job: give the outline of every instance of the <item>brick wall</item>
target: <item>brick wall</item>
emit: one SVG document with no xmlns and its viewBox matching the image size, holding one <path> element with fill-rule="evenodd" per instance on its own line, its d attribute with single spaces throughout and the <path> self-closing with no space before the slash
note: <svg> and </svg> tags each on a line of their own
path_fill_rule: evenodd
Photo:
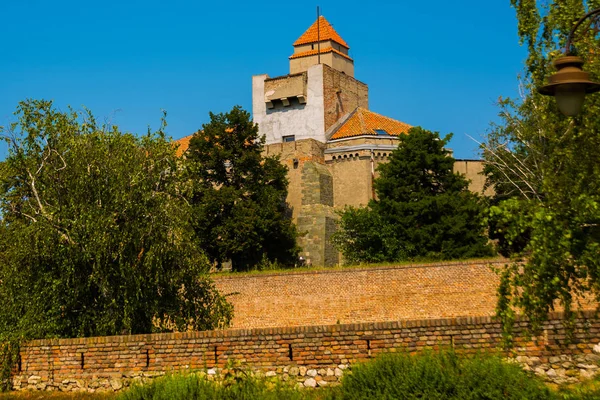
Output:
<svg viewBox="0 0 600 400">
<path fill-rule="evenodd" d="M 393 267 L 356 268 L 241 276 L 215 276 L 215 284 L 222 294 L 232 294 L 227 299 L 233 303 L 235 311 L 231 328 L 248 328 L 366 322 L 392 321 L 406 319 L 439 318 L 466 316 L 487 316 L 495 314 L 497 275 L 491 270 L 490 265 L 501 266 L 506 262 L 497 260 L 488 262 L 454 262 Z"/>
<path fill-rule="evenodd" d="M 330 67 L 330 66 L 323 64 L 323 92 L 325 127 L 325 132 L 343 116 L 353 111 L 358 107 L 362 107 L 368 109 L 368 86 L 352 77 Z"/>
<path fill-rule="evenodd" d="M 339 325 L 216 331 L 56 340 L 36 340 L 22 346 L 18 365 L 13 380 L 16 389 L 61 390 L 118 390 L 134 381 L 174 371 L 204 369 L 209 368 L 208 374 L 215 373 L 214 367 L 223 368 L 232 360 L 244 367 L 297 380 L 307 386 L 314 386 L 320 381 L 327 383 L 339 380 L 339 371 L 358 361 L 364 361 L 384 351 L 403 351 L 414 352 L 429 348 L 452 347 L 460 351 L 497 350 L 501 339 L 500 325 L 490 317 L 461 318 L 418 320 Z M 559 314 L 555 314 L 544 326 L 544 332 L 539 342 L 518 342 L 514 354 L 553 368 L 553 362 L 564 364 L 560 359 L 552 361 L 558 355 L 576 361 L 577 357 L 590 355 L 600 339 L 600 320 L 594 318 L 594 312 L 588 312 L 578 321 L 573 344 L 566 344 Z M 516 322 L 516 331 L 522 330 L 523 322 Z"/>
</svg>

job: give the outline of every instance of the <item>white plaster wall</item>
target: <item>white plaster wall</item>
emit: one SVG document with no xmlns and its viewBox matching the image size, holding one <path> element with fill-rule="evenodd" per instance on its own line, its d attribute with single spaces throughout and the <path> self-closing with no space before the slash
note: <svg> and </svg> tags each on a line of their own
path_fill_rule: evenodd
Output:
<svg viewBox="0 0 600 400">
<path fill-rule="evenodd" d="M 307 100 L 305 104 L 295 104 L 288 107 L 278 107 L 274 109 L 267 109 L 264 99 L 264 82 L 268 75 L 258 75 L 253 77 L 253 121 L 259 125 L 259 133 L 266 136 L 266 144 L 282 143 L 282 136 L 295 135 L 296 140 L 307 139 L 311 138 L 322 142 L 326 142 L 324 126 L 323 65 L 316 65 L 308 68 Z"/>
</svg>

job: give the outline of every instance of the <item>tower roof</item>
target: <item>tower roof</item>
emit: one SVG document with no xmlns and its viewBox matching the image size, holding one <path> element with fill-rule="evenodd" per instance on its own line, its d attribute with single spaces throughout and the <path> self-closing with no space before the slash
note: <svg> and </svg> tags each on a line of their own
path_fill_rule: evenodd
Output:
<svg viewBox="0 0 600 400">
<path fill-rule="evenodd" d="M 410 130 L 411 126 L 407 124 L 373 112 L 361 107 L 357 107 L 349 116 L 333 133 L 330 140 L 366 135 L 379 136 L 398 136 L 406 133 Z"/>
<path fill-rule="evenodd" d="M 334 29 L 330 23 L 321 15 L 318 20 L 313 23 L 293 44 L 295 46 L 306 44 L 315 43 L 319 41 L 331 40 L 349 49 L 348 45 Z"/>
</svg>

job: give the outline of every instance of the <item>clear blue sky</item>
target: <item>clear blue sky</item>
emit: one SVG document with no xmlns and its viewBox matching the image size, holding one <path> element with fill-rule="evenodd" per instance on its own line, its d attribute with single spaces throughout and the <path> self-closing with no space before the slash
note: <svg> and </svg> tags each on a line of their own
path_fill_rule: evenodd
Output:
<svg viewBox="0 0 600 400">
<path fill-rule="evenodd" d="M 316 20 L 316 5 L 320 5 L 323 14 L 351 47 L 350 52 L 355 61 L 355 77 L 370 86 L 370 110 L 411 124 L 455 135 L 451 145 L 457 158 L 477 157 L 476 145 L 465 134 L 477 137 L 484 134 L 499 112 L 495 102 L 499 96 L 516 96 L 518 78 L 526 53 L 518 44 L 514 11 L 507 0 L 354 1 L 334 2 L 276 1 L 102 0 L 77 1 L 73 0 L 0 0 L 0 125 L 9 124 L 18 101 L 28 98 L 53 99 L 60 108 L 87 106 L 101 120 L 111 120 L 126 131 L 144 133 L 148 125 L 157 128 L 162 108 L 168 111 L 168 133 L 175 139 L 192 133 L 209 120 L 208 111 L 223 112 L 238 104 L 251 112 L 251 75 L 267 73 L 272 77 L 288 73 L 288 56 L 293 53 L 292 43 Z M 7 154 L 3 142 L 0 146 L 0 160 Z"/>
</svg>

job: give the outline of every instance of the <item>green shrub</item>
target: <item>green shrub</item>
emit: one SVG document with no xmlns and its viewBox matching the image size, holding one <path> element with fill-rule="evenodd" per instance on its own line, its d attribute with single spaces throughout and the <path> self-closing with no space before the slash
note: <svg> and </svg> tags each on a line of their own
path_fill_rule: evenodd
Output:
<svg viewBox="0 0 600 400">
<path fill-rule="evenodd" d="M 518 365 L 505 363 L 499 357 L 487 356 L 478 356 L 471 358 L 459 358 L 454 352 L 426 353 L 413 356 L 404 353 L 384 354 L 370 362 L 354 366 L 351 373 L 344 376 L 341 387 L 331 393 L 330 398 L 336 400 L 354 400 L 367 399 L 372 400 L 395 399 L 459 399 L 464 400 L 487 399 L 548 399 L 554 396 L 541 381 L 522 370 Z"/>
<path fill-rule="evenodd" d="M 570 385 L 566 387 L 562 387 L 558 392 L 558 399 L 563 400 L 587 400 L 600 399 L 600 377 L 597 376 L 595 379 L 587 380 L 582 382 L 575 385 Z"/>
<path fill-rule="evenodd" d="M 202 400 L 207 399 L 216 400 L 300 400 L 308 398 L 311 393 L 301 392 L 297 389 L 282 382 L 250 377 L 243 377 L 237 376 L 220 382 L 208 381 L 204 377 L 194 374 L 186 374 L 184 375 L 172 375 L 156 379 L 143 385 L 135 385 L 118 396 L 117 400 Z"/>
</svg>

